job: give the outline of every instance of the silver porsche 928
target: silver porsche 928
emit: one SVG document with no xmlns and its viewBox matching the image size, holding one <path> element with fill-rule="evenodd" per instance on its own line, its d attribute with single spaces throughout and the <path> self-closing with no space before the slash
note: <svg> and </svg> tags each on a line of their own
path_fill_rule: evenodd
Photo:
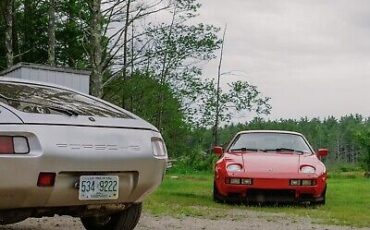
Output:
<svg viewBox="0 0 370 230">
<path fill-rule="evenodd" d="M 30 217 L 38 217 L 58 215 L 69 215 L 80 218 L 86 229 L 107 229 L 118 230 L 135 228 L 140 216 L 143 199 L 156 189 L 163 179 L 167 158 L 166 148 L 161 135 L 155 127 L 133 114 L 100 99 L 58 86 L 41 83 L 0 78 L 0 224 L 8 224 L 18 222 Z"/>
</svg>

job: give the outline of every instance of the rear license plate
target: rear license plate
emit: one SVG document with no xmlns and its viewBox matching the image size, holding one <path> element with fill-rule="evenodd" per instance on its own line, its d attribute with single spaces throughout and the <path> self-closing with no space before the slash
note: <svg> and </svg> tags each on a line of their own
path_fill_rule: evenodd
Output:
<svg viewBox="0 0 370 230">
<path fill-rule="evenodd" d="M 93 176 L 81 176 L 79 186 L 79 200 L 111 200 L 118 199 L 119 189 L 119 176 L 102 176 L 95 175 Z"/>
</svg>

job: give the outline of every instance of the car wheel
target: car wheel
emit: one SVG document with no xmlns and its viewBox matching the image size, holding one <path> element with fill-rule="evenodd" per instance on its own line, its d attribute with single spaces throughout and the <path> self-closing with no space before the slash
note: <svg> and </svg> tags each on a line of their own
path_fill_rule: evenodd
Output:
<svg viewBox="0 0 370 230">
<path fill-rule="evenodd" d="M 218 203 L 224 203 L 225 201 L 225 199 L 221 194 L 220 195 L 216 186 L 216 183 L 214 183 L 213 190 L 213 200 Z"/>
<path fill-rule="evenodd" d="M 141 214 L 142 208 L 142 204 L 138 203 L 133 205 L 126 209 L 116 214 L 108 216 L 88 217 L 84 217 L 80 219 L 86 230 L 131 230 L 135 228 L 139 220 Z"/>
</svg>

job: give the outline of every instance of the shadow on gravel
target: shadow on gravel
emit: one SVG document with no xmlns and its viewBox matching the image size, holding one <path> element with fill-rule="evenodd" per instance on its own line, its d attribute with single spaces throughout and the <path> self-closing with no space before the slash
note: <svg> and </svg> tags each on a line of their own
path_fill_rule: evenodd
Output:
<svg viewBox="0 0 370 230">
<path fill-rule="evenodd" d="M 28 228 L 27 226 L 26 228 L 22 226 L 23 227 L 11 226 L 0 226 L 0 230 L 37 230 L 37 228 L 31 227 Z"/>
<path fill-rule="evenodd" d="M 261 208 L 273 208 L 292 207 L 302 208 L 311 209 L 315 209 L 319 207 L 320 207 L 320 205 L 314 204 L 308 202 L 304 203 L 290 202 L 265 202 L 261 203 L 255 202 L 249 202 L 233 201 L 229 201 L 225 204 L 232 206 L 238 206 L 242 205 L 250 207 Z"/>
</svg>

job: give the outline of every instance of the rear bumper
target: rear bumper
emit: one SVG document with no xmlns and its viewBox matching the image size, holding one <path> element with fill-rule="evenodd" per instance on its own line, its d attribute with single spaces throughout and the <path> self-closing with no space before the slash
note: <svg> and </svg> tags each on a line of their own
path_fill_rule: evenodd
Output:
<svg viewBox="0 0 370 230">
<path fill-rule="evenodd" d="M 54 187 L 37 187 L 38 172 L 30 172 L 30 175 L 23 175 L 19 174 L 17 176 L 28 177 L 28 182 L 22 183 L 12 183 L 12 185 L 0 188 L 0 192 L 1 202 L 0 209 L 10 209 L 36 207 L 51 207 L 76 206 L 94 204 L 128 203 L 140 202 L 158 186 L 162 180 L 162 176 L 163 172 L 159 171 L 152 171 L 154 174 L 148 174 L 142 171 L 140 172 L 98 172 L 96 171 L 92 173 L 88 172 L 61 172 L 56 175 L 56 181 Z M 75 185 L 78 183 L 80 175 L 119 175 L 119 198 L 115 200 L 89 201 L 82 201 L 78 199 L 79 195 L 79 190 Z M 0 176 L 0 181 L 8 181 L 12 178 L 4 176 Z M 166 164 L 158 162 L 161 167 Z M 149 177 L 153 178 L 151 180 L 145 179 Z"/>
<path fill-rule="evenodd" d="M 6 126 L 2 127 L 1 134 L 26 133 L 30 143 L 31 150 L 30 154 L 19 156 L 12 156 L 6 155 L 0 156 L 0 210 L 26 208 L 59 207 L 130 203 L 142 202 L 144 198 L 156 189 L 162 181 L 166 165 L 166 159 L 158 159 L 153 156 L 151 142 L 152 137 L 159 134 L 155 132 L 146 130 L 136 130 L 83 127 L 64 127 L 52 126 L 48 127 L 19 125 L 10 127 Z M 81 175 L 117 175 L 119 179 L 119 197 L 115 200 L 93 201 L 82 201 L 78 199 L 79 191 L 76 185 Z M 52 172 L 56 174 L 55 185 L 51 187 L 38 187 L 37 182 L 40 172 Z"/>
</svg>

